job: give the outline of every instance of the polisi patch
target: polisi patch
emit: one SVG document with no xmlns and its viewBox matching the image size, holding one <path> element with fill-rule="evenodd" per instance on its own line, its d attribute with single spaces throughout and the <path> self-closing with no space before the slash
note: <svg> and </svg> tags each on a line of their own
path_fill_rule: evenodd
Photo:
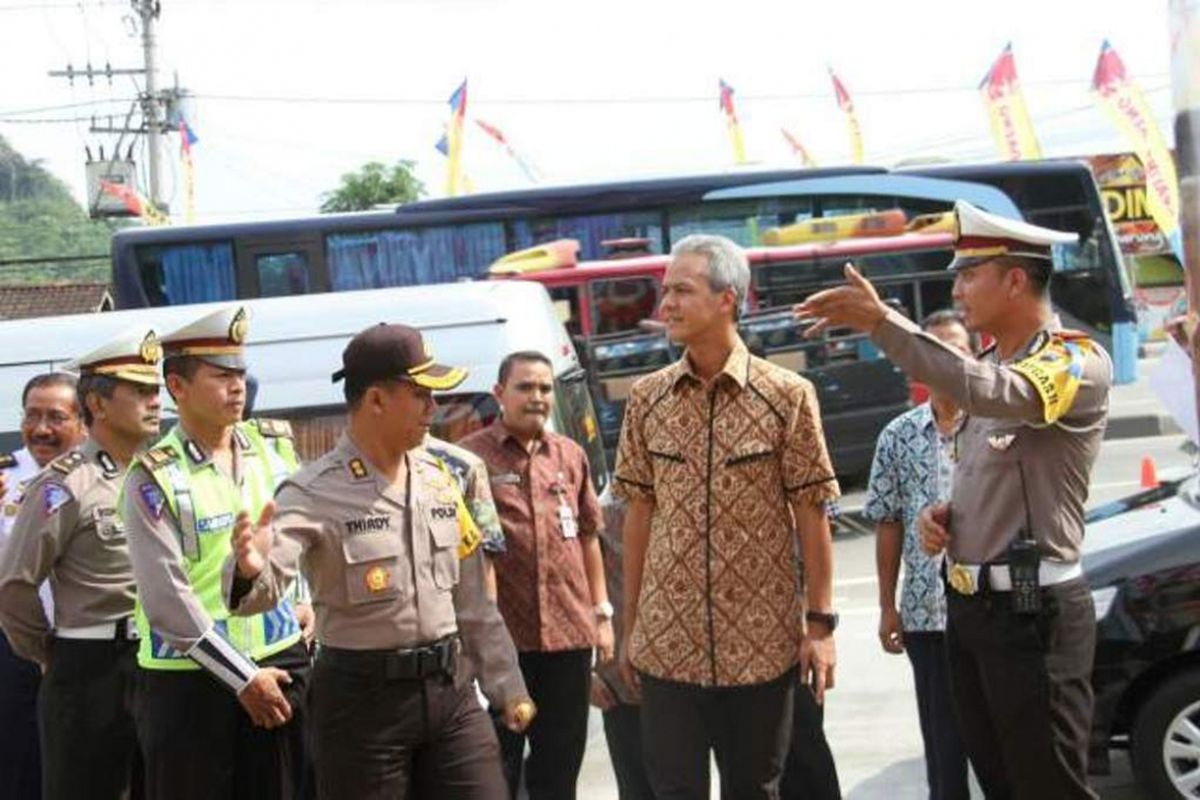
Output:
<svg viewBox="0 0 1200 800">
<path fill-rule="evenodd" d="M 149 481 L 139 485 L 138 490 L 143 503 L 152 517 L 157 520 L 162 518 L 163 510 L 165 506 L 165 498 L 157 484 Z"/>
<path fill-rule="evenodd" d="M 233 513 L 227 512 L 222 514 L 204 518 L 201 518 L 196 521 L 196 530 L 200 533 L 208 533 L 230 527 L 233 523 L 235 518 Z"/>
<path fill-rule="evenodd" d="M 347 531 L 350 535 L 385 531 L 390 529 L 390 516 L 386 515 L 381 515 L 348 520 L 345 523 Z"/>
<path fill-rule="evenodd" d="M 434 519 L 445 520 L 453 520 L 457 519 L 457 510 L 455 505 L 443 505 L 441 506 L 432 506 L 429 511 Z"/>
<path fill-rule="evenodd" d="M 55 513 L 64 505 L 72 499 L 71 493 L 64 487 L 56 483 L 47 483 L 43 485 L 41 494 L 44 514 L 49 516 Z"/>
</svg>

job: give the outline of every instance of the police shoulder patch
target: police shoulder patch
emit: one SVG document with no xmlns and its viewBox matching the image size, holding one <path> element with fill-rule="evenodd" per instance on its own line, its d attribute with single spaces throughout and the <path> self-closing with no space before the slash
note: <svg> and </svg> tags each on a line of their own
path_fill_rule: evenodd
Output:
<svg viewBox="0 0 1200 800">
<path fill-rule="evenodd" d="M 51 516 L 74 498 L 71 492 L 63 485 L 54 481 L 45 481 L 40 488 L 40 495 L 44 516 Z"/>
<path fill-rule="evenodd" d="M 163 514 L 166 502 L 165 498 L 159 486 L 152 480 L 148 480 L 141 483 L 138 487 L 138 493 L 143 503 L 151 517 L 156 520 L 161 519 Z"/>
<path fill-rule="evenodd" d="M 85 457 L 78 451 L 73 451 L 54 460 L 50 465 L 52 469 L 64 475 L 68 474 L 84 463 Z"/>
<path fill-rule="evenodd" d="M 273 438 L 293 438 L 293 434 L 291 426 L 289 422 L 284 420 L 265 418 L 255 418 L 253 422 L 264 437 Z"/>
<path fill-rule="evenodd" d="M 175 450 L 169 447 L 158 447 L 143 453 L 138 460 L 148 469 L 152 471 L 162 468 L 178 460 L 179 456 Z"/>
</svg>

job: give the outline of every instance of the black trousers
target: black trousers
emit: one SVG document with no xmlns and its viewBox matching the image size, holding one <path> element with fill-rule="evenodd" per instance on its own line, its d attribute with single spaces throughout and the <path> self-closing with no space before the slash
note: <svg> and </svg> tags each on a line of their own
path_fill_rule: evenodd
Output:
<svg viewBox="0 0 1200 800">
<path fill-rule="evenodd" d="M 318 656 L 314 671 L 310 702 L 318 798 L 325 800 L 441 800 L 507 800 L 508 792 L 501 767 L 499 748 L 491 721 L 481 707 L 471 684 L 456 688 L 445 676 L 417 679 L 390 678 L 347 668 Z"/>
<path fill-rule="evenodd" d="M 710 791 L 709 755 L 711 750 L 722 770 L 722 790 L 738 800 L 777 800 L 792 724 L 797 673 L 794 668 L 768 683 L 733 687 L 707 687 L 658 679 L 642 673 L 642 738 L 647 771 L 657 800 L 708 800 Z"/>
<path fill-rule="evenodd" d="M 642 750 L 640 706 L 619 703 L 602 714 L 607 747 L 617 783 L 619 800 L 655 800 L 646 772 Z"/>
<path fill-rule="evenodd" d="M 75 640 L 55 639 L 50 668 L 41 681 L 39 701 L 40 738 L 43 764 L 44 798 L 70 800 L 86 797 L 102 800 L 142 796 L 142 762 L 136 736 L 134 717 L 137 642 Z"/>
<path fill-rule="evenodd" d="M 1010 593 L 985 591 L 968 597 L 948 589 L 947 651 L 955 705 L 967 754 L 989 800 L 1068 800 L 1072 798 L 1096 799 L 1085 778 L 1093 699 L 1090 681 L 1095 638 L 1094 610 L 1089 588 L 1082 578 L 1042 589 L 1041 613 L 1021 616 L 1012 612 Z"/>
<path fill-rule="evenodd" d="M 780 787 L 781 800 L 841 800 L 841 792 L 834 759 L 823 729 L 823 707 L 818 705 L 810 688 L 803 685 L 797 685 L 794 691 L 793 723 L 786 764 Z"/>
<path fill-rule="evenodd" d="M 904 636 L 905 650 L 913 669 L 920 726 L 924 745 L 927 780 L 930 800 L 970 800 L 967 759 L 954 713 L 945 643 L 945 634 L 940 631 L 905 631 Z"/>
<path fill-rule="evenodd" d="M 301 781 L 304 749 L 303 732 L 306 690 L 310 675 L 308 655 L 303 643 L 299 643 L 260 663 L 286 670 L 293 681 L 284 691 L 293 708 L 293 718 L 287 725 L 269 730 L 255 726 L 233 693 L 226 687 L 202 671 L 173 671 L 140 669 L 137 697 L 137 730 L 145 764 L 145 789 L 148 800 L 292 800 Z"/>
<path fill-rule="evenodd" d="M 511 796 L 516 799 L 523 771 L 529 800 L 575 800 L 577 780 L 586 747 L 592 649 L 564 651 L 519 653 L 519 664 L 527 689 L 539 712 L 525 734 L 515 734 L 498 722 L 497 729 L 506 776 Z M 524 756 L 526 738 L 531 746 L 527 761 Z"/>
<path fill-rule="evenodd" d="M 40 669 L 36 664 L 21 658 L 14 653 L 5 635 L 0 631 L 0 797 L 13 800 L 41 800 L 41 763 L 38 737 L 37 702 L 40 679 Z"/>
</svg>

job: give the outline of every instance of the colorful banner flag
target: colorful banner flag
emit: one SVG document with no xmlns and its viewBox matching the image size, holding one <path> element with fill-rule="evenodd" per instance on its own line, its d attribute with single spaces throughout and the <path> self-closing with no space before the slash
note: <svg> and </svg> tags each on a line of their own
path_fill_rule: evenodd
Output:
<svg viewBox="0 0 1200 800">
<path fill-rule="evenodd" d="M 1102 46 L 1094 74 L 1092 88 L 1096 101 L 1114 124 L 1131 143 L 1143 166 L 1146 189 L 1146 209 L 1182 260 L 1179 217 L 1180 207 L 1177 172 L 1171 152 L 1139 87 L 1128 78 L 1122 59 L 1106 40 Z"/>
<path fill-rule="evenodd" d="M 739 165 L 747 163 L 743 134 L 740 125 L 736 112 L 733 96 L 734 92 L 733 88 L 723 80 L 719 80 L 719 106 L 725 118 L 734 156 L 734 163 Z"/>
<path fill-rule="evenodd" d="M 198 142 L 198 138 L 185 120 L 181 119 L 179 125 L 179 131 L 181 143 L 181 158 L 185 179 L 186 209 L 186 220 L 189 224 L 195 221 L 195 176 L 194 163 L 190 146 Z"/>
<path fill-rule="evenodd" d="M 504 149 L 508 156 L 514 160 L 531 183 L 539 183 L 540 177 L 536 168 L 521 155 L 515 149 L 507 139 L 499 128 L 476 117 L 475 122 L 487 135 Z"/>
<path fill-rule="evenodd" d="M 795 135 L 790 132 L 785 128 L 781 128 L 781 133 L 787 143 L 795 156 L 799 158 L 804 167 L 809 168 L 814 168 L 818 166 L 816 162 L 804 146 Z"/>
<path fill-rule="evenodd" d="M 1041 151 L 1035 135 L 1031 119 L 1020 88 L 1011 44 L 1009 42 L 986 74 L 979 87 L 988 114 L 991 131 L 1001 158 L 1006 160 L 1041 159 Z"/>
<path fill-rule="evenodd" d="M 141 218 L 150 225 L 166 225 L 171 221 L 157 209 L 152 202 L 142 196 L 132 188 L 126 185 L 114 183 L 110 181 L 100 180 L 100 186 L 101 190 L 121 200 L 131 213 Z"/>
<path fill-rule="evenodd" d="M 447 169 L 446 196 L 455 196 L 461 193 L 462 184 L 461 173 L 461 160 L 467 100 L 467 80 L 465 78 L 449 99 L 451 115 L 446 128 L 446 151 L 448 162 Z"/>
<path fill-rule="evenodd" d="M 853 102 L 846 88 L 830 67 L 829 72 L 833 85 L 838 106 L 842 110 L 846 117 L 847 130 L 850 144 L 851 159 L 853 164 L 862 164 L 864 160 L 864 149 L 862 133 Z"/>
</svg>

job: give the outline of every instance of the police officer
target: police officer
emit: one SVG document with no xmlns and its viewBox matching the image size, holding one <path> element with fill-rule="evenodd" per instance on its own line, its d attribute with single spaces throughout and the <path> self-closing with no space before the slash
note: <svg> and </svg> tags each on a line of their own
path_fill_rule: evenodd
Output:
<svg viewBox="0 0 1200 800">
<path fill-rule="evenodd" d="M 278 513 L 272 524 L 270 507 L 254 522 L 244 517 L 235 533 L 235 554 L 225 569 L 236 613 L 248 613 L 273 605 L 303 567 L 312 587 L 320 643 L 312 685 L 312 732 L 320 798 L 508 798 L 495 733 L 468 680 L 476 676 L 485 694 L 513 729 L 525 729 L 533 712 L 518 666 L 514 647 L 496 607 L 484 592 L 482 543 L 450 468 L 420 447 L 436 410 L 431 391 L 452 389 L 465 378 L 465 371 L 436 364 L 426 351 L 420 332 L 407 326 L 379 324 L 358 334 L 347 346 L 334 380 L 342 380 L 349 409 L 348 428 L 335 448 L 286 481 L 277 495 Z"/>
<path fill-rule="evenodd" d="M 848 286 L 817 293 L 795 308 L 798 315 L 816 320 L 812 335 L 837 325 L 864 332 L 913 378 L 956 401 L 969 416 L 956 438 L 957 464 L 951 503 L 927 508 L 919 518 L 923 546 L 930 554 L 947 550 L 948 602 L 947 646 L 953 693 L 968 756 L 988 797 L 1027 800 L 1096 797 L 1086 783 L 1086 758 L 1092 710 L 1090 679 L 1095 635 L 1094 610 L 1079 560 L 1089 476 L 1104 433 L 1112 368 L 1107 354 L 1090 338 L 1059 329 L 1047 302 L 1053 246 L 1075 240 L 1076 236 L 986 214 L 961 201 L 956 205 L 957 227 L 954 297 L 970 329 L 991 334 L 996 342 L 977 362 L 942 344 L 881 302 L 871 284 L 847 265 Z"/>
<path fill-rule="evenodd" d="M 125 471 L 138 449 L 159 433 L 159 345 L 154 332 L 143 328 L 124 334 L 69 366 L 79 372 L 78 395 L 90 437 L 79 447 L 58 458 L 29 485 L 0 564 L 0 619 L 17 653 L 39 664 L 44 672 L 39 703 L 44 798 L 121 798 L 141 783 L 132 705 L 136 660 L 136 628 L 133 624 L 135 588 L 123 526 L 117 516 L 116 504 Z M 56 600 L 53 627 L 39 597 L 39 587 L 48 577 Z"/>
<path fill-rule="evenodd" d="M 138 656 L 142 679 L 137 719 L 146 765 L 146 787 L 149 798 L 293 797 L 302 766 L 301 693 L 308 679 L 308 658 L 292 603 L 286 599 L 249 618 L 230 618 L 221 594 L 221 569 L 229 550 L 229 536 L 239 514 L 258 514 L 271 499 L 277 485 L 298 466 L 286 424 L 271 420 L 240 421 L 245 400 L 243 349 L 248 323 L 245 310 L 233 306 L 214 312 L 163 338 L 165 383 L 178 408 L 180 423 L 132 465 L 121 503 L 138 590 L 137 623 L 141 640 Z"/>
</svg>

